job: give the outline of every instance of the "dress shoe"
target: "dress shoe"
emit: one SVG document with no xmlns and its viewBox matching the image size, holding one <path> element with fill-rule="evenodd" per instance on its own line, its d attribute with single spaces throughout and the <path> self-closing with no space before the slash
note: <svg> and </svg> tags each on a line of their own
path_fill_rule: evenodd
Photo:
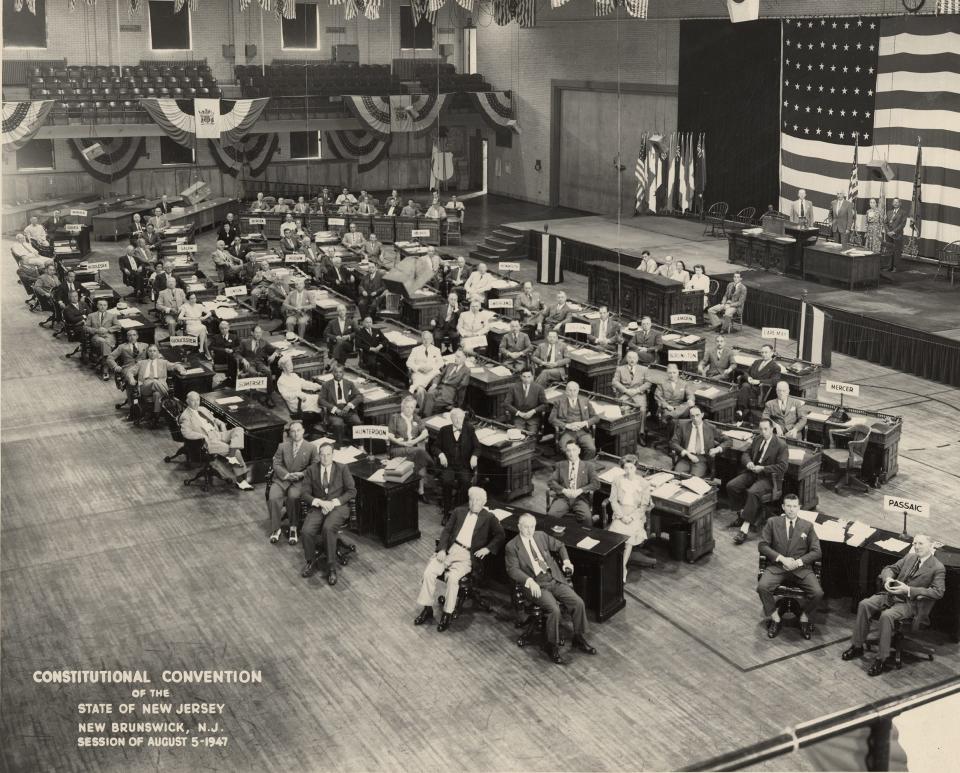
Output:
<svg viewBox="0 0 960 773">
<path fill-rule="evenodd" d="M 583 636 L 578 634 L 573 637 L 572 644 L 581 651 L 587 654 L 593 655 L 597 654 L 597 650 L 591 645 L 587 641 Z"/>
<path fill-rule="evenodd" d="M 747 533 L 742 531 L 738 531 L 733 539 L 734 544 L 739 545 L 743 544 L 747 539 Z"/>
<path fill-rule="evenodd" d="M 638 437 L 636 443 L 637 449 L 644 448 L 648 445 L 647 444 L 645 437 L 640 436 L 642 437 Z"/>
<path fill-rule="evenodd" d="M 328 585 L 333 586 L 337 585 L 338 577 L 336 569 L 331 568 L 327 574 L 327 581 Z"/>
<path fill-rule="evenodd" d="M 548 644 L 545 649 L 547 655 L 555 664 L 562 665 L 567 665 L 567 660 L 562 656 L 560 647 L 556 644 Z"/>
<path fill-rule="evenodd" d="M 868 676 L 873 677 L 878 676 L 888 669 L 883 659 L 877 657 L 867 671 Z"/>
<path fill-rule="evenodd" d="M 279 542 L 282 530 L 279 529 L 272 533 L 270 537 L 270 541 L 272 544 L 276 544 Z"/>
<path fill-rule="evenodd" d="M 800 629 L 802 637 L 807 640 L 811 639 L 812 633 L 814 629 L 813 623 L 809 621 L 804 621 L 800 620 Z"/>
<path fill-rule="evenodd" d="M 443 612 L 438 623 L 437 628 L 437 632 L 444 632 L 449 626 L 452 618 L 451 613 Z"/>
<path fill-rule="evenodd" d="M 414 625 L 420 626 L 428 621 L 433 619 L 433 608 L 428 606 L 423 608 L 414 621 Z"/>
<path fill-rule="evenodd" d="M 771 639 L 775 638 L 779 635 L 782 625 L 782 620 L 771 620 L 767 623 L 767 636 Z"/>
<path fill-rule="evenodd" d="M 316 563 L 313 561 L 308 561 L 304 566 L 301 572 L 301 577 L 308 578 L 312 576 L 316 573 L 317 569 Z"/>
<path fill-rule="evenodd" d="M 643 568 L 652 568 L 657 566 L 657 560 L 642 553 L 636 551 L 631 555 L 632 562 Z"/>
<path fill-rule="evenodd" d="M 728 524 L 727 528 L 739 528 L 743 525 L 743 520 L 739 516 Z"/>
<path fill-rule="evenodd" d="M 451 513 L 447 512 L 442 515 L 440 526 L 442 527 L 446 525 L 450 517 L 450 514 Z"/>
<path fill-rule="evenodd" d="M 864 649 L 862 646 L 852 645 L 841 654 L 842 660 L 847 661 L 862 657 L 864 653 Z"/>
<path fill-rule="evenodd" d="M 288 539 L 288 544 L 294 545 L 298 544 L 298 532 L 297 527 L 290 527 Z"/>
</svg>

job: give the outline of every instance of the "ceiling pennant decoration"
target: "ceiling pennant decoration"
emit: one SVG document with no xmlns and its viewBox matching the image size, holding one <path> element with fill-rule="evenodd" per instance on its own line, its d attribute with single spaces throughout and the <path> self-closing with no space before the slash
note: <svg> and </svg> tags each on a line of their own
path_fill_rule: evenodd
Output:
<svg viewBox="0 0 960 773">
<path fill-rule="evenodd" d="M 380 12 L 382 0 L 365 0 L 364 7 L 364 16 L 369 20 L 378 20 L 380 17 Z"/>
<path fill-rule="evenodd" d="M 206 114 L 208 100 L 177 100 L 165 98 L 147 98 L 139 100 L 141 105 L 155 122 L 161 127 L 166 135 L 183 147 L 191 148 L 198 133 L 198 121 L 195 114 L 199 103 L 200 110 L 201 136 L 211 137 L 216 136 L 228 143 L 235 143 L 250 131 L 260 117 L 269 102 L 269 98 L 232 100 L 219 100 L 219 113 L 212 116 L 217 134 L 209 133 L 207 121 L 211 117 Z"/>
<path fill-rule="evenodd" d="M 324 132 L 324 152 L 329 151 L 332 156 L 338 159 L 347 160 L 355 159 L 358 163 L 358 172 L 363 173 L 369 171 L 377 166 L 388 153 L 391 142 L 391 137 L 384 138 L 372 132 L 352 130 L 340 130 Z"/>
<path fill-rule="evenodd" d="M 54 103 L 52 99 L 39 101 L 5 102 L 2 105 L 2 130 L 0 130 L 0 143 L 7 146 L 9 150 L 18 150 L 31 140 L 45 122 Z"/>
<path fill-rule="evenodd" d="M 70 139 L 68 143 L 74 157 L 89 175 L 100 182 L 108 183 L 127 177 L 146 152 L 146 137 L 125 137 L 119 138 Z"/>
</svg>

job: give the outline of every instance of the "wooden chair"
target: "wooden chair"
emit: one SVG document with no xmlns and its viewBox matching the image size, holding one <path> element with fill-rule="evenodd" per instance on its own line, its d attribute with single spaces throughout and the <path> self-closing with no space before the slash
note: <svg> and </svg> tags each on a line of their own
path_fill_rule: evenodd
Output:
<svg viewBox="0 0 960 773">
<path fill-rule="evenodd" d="M 785 574 L 780 584 L 773 590 L 777 611 L 781 618 L 788 613 L 798 619 L 801 612 L 800 601 L 806 597 L 803 589 L 799 587 L 791 574 Z M 759 560 L 757 577 L 758 581 L 768 566 L 768 558 L 761 554 Z M 822 566 L 820 561 L 815 561 L 812 567 L 817 580 L 821 581 Z M 809 639 L 814 624 L 810 623 L 803 638 Z"/>
<path fill-rule="evenodd" d="M 953 286 L 955 274 L 960 267 L 960 241 L 954 241 L 939 250 L 937 255 L 938 269 L 934 279 L 939 278 L 941 271 L 945 271 L 949 279 L 951 286 Z"/>
<path fill-rule="evenodd" d="M 755 211 L 755 207 L 749 206 L 751 207 L 746 207 L 740 210 L 735 217 L 735 220 L 746 225 L 751 225 L 754 223 Z"/>
<path fill-rule="evenodd" d="M 451 212 L 455 214 L 449 214 L 445 221 L 444 232 L 445 244 L 450 245 L 455 237 L 457 245 L 462 244 L 462 221 L 456 213 L 456 210 L 448 210 L 448 213 Z"/>
<path fill-rule="evenodd" d="M 845 428 L 828 430 L 828 447 L 824 449 L 822 458 L 825 467 L 836 467 L 840 473 L 834 485 L 834 489 L 838 494 L 841 487 L 848 487 L 857 489 L 862 493 L 869 491 L 869 485 L 857 477 L 862 469 L 864 456 L 871 432 L 871 428 L 868 424 L 858 423 Z"/>
<path fill-rule="evenodd" d="M 729 205 L 725 202 L 716 202 L 709 207 L 705 219 L 706 223 L 703 235 L 708 235 L 725 238 L 727 234 L 725 226 L 726 216 L 729 210 Z"/>
</svg>

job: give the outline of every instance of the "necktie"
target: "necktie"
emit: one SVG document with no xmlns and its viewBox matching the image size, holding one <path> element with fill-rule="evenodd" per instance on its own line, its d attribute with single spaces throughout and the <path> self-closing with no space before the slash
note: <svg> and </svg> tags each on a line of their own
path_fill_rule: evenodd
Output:
<svg viewBox="0 0 960 773">
<path fill-rule="evenodd" d="M 921 566 L 921 562 L 922 561 L 918 560 L 911 570 L 906 576 L 903 580 L 904 583 L 907 583 L 915 577 L 918 573 Z"/>
<path fill-rule="evenodd" d="M 133 344 L 133 345 L 132 349 L 134 358 L 138 357 L 138 348 L 137 344 Z"/>
<path fill-rule="evenodd" d="M 792 537 L 793 525 L 794 523 L 792 519 L 786 519 L 786 532 L 787 542 L 789 543 Z"/>
<path fill-rule="evenodd" d="M 528 386 L 524 386 L 524 399 L 526 400 L 528 396 L 529 388 Z"/>
<path fill-rule="evenodd" d="M 804 204 L 802 200 L 800 203 L 800 217 L 803 218 L 805 210 L 804 209 Z"/>
<path fill-rule="evenodd" d="M 552 363 L 555 361 L 554 356 L 555 353 L 554 346 L 551 344 L 548 351 L 548 363 Z"/>
<path fill-rule="evenodd" d="M 632 382 L 634 378 L 635 374 L 634 366 L 630 366 L 629 371 L 629 375 L 631 383 Z"/>
<path fill-rule="evenodd" d="M 703 446 L 702 441 L 701 430 L 699 426 L 695 425 L 694 424 L 695 448 L 696 453 L 701 454 L 703 453 Z"/>
<path fill-rule="evenodd" d="M 329 474 L 327 468 L 322 468 L 321 477 L 321 486 L 325 493 L 326 489 L 327 491 L 329 480 Z"/>
<path fill-rule="evenodd" d="M 548 573 L 548 567 L 534 540 L 531 538 L 527 541 L 528 549 L 534 557 L 536 564 L 535 568 L 539 570 L 539 573 L 544 574 Z"/>
<path fill-rule="evenodd" d="M 755 464 L 760 462 L 763 458 L 767 447 L 768 441 L 765 439 L 762 443 L 759 449 L 759 452 L 755 460 L 754 459 Z"/>
<path fill-rule="evenodd" d="M 299 451 L 300 446 L 300 442 L 294 444 L 293 449 L 293 455 L 295 458 Z"/>
<path fill-rule="evenodd" d="M 147 377 L 149 378 L 156 379 L 156 373 L 155 360 L 151 360 L 148 365 L 148 373 Z"/>
<path fill-rule="evenodd" d="M 336 394 L 338 403 L 345 402 L 343 394 L 342 383 L 341 381 L 336 381 Z"/>
<path fill-rule="evenodd" d="M 569 474 L 568 487 L 572 489 L 575 488 L 577 468 L 573 463 L 569 467 Z"/>
</svg>

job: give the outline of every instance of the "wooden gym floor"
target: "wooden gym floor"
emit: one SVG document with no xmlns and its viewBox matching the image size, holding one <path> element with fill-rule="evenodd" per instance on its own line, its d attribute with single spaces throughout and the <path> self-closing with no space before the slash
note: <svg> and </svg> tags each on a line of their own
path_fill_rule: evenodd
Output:
<svg viewBox="0 0 960 773">
<path fill-rule="evenodd" d="M 181 486 L 186 470 L 161 460 L 175 448 L 167 432 L 128 427 L 113 408 L 118 392 L 63 355 L 69 346 L 36 326 L 8 261 L 0 297 L 2 332 L 0 598 L 3 770 L 110 770 L 668 770 L 763 739 L 795 723 L 951 676 L 960 666 L 958 645 L 940 642 L 936 660 L 869 680 L 862 665 L 840 662 L 852 619 L 846 599 L 830 599 L 810 643 L 789 626 L 774 643 L 766 639 L 755 592 L 756 540 L 735 548 L 719 517 L 716 551 L 693 566 L 671 561 L 661 546 L 653 547 L 661 565 L 653 570 L 631 569 L 626 608 L 589 634 L 601 654 L 592 658 L 573 653 L 565 669 L 551 664 L 536 650 L 517 648 L 512 622 L 468 611 L 445 634 L 412 625 L 419 577 L 440 530 L 436 507 L 421 506 L 422 538 L 389 550 L 358 537 L 358 554 L 333 589 L 320 577 L 300 579 L 301 549 L 269 545 L 262 486 L 250 494 L 217 486 L 207 494 Z M 77 749 L 78 702 L 126 702 L 130 691 L 116 685 L 35 685 L 35 669 L 135 668 L 149 670 L 156 687 L 163 669 L 261 669 L 263 685 L 172 686 L 170 701 L 225 703 L 220 720 L 229 744 L 213 749 Z M 884 489 L 936 503 L 926 531 L 953 544 L 960 544 L 960 528 L 946 508 L 960 495 L 958 391 L 840 355 L 828 376 L 862 385 L 861 405 L 901 414 L 905 421 L 898 476 Z M 880 526 L 900 526 L 879 511 L 880 493 L 843 497 L 823 491 L 820 508 Z M 471 212 L 487 211 L 486 228 L 499 220 L 558 216 L 504 200 L 473 204 Z M 811 761 L 801 752 L 765 764 L 767 770 L 812 770 Z M 585 280 L 568 272 L 565 290 L 585 298 Z M 542 507 L 545 472 L 539 472 L 530 507 Z M 119 246 L 97 243 L 95 249 L 115 265 Z M 200 238 L 202 263 L 208 269 L 212 234 Z M 734 343 L 758 343 L 757 331 L 745 330 Z M 181 719 L 194 731 L 198 717 Z"/>
</svg>

